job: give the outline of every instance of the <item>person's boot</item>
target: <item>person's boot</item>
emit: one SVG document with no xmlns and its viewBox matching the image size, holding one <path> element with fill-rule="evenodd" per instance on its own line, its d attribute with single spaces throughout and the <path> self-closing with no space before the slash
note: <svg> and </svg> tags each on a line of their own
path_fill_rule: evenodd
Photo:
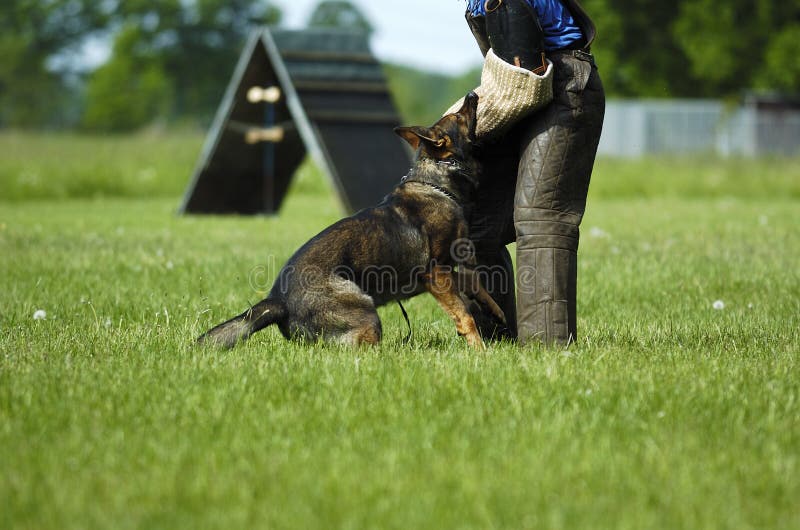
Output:
<svg viewBox="0 0 800 530">
<path fill-rule="evenodd" d="M 517 251 L 517 297 L 518 337 L 521 344 L 534 341 L 549 345 L 566 345 L 577 339 L 576 308 L 578 227 L 570 215 L 554 212 L 538 211 L 539 219 L 516 223 L 518 236 Z M 560 221 L 540 218 L 561 217 Z"/>
<path fill-rule="evenodd" d="M 530 281 L 531 288 L 520 292 L 517 304 L 519 319 L 519 340 L 522 344 L 532 341 L 538 341 L 548 345 L 566 345 L 576 340 L 576 304 L 577 252 L 555 248 L 539 248 L 537 249 L 517 249 L 517 263 L 531 264 L 533 276 L 519 281 Z"/>
</svg>

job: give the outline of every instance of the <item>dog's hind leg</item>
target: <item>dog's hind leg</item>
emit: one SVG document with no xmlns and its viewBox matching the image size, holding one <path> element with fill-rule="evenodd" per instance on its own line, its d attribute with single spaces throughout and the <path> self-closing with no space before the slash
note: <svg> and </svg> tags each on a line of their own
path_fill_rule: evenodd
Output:
<svg viewBox="0 0 800 530">
<path fill-rule="evenodd" d="M 485 348 L 473 317 L 469 312 L 466 305 L 459 295 L 457 283 L 454 279 L 452 271 L 449 267 L 435 266 L 427 276 L 426 287 L 445 311 L 454 321 L 458 334 L 464 336 L 470 346 L 477 348 Z"/>
<path fill-rule="evenodd" d="M 360 314 L 351 313 L 353 327 L 337 336 L 337 341 L 350 346 L 359 347 L 365 345 L 374 346 L 380 342 L 382 335 L 381 323 L 376 311 L 372 310 L 371 312 L 365 311 Z"/>
<path fill-rule="evenodd" d="M 382 333 L 381 323 L 372 298 L 363 291 L 354 281 L 334 276 L 314 291 L 305 293 L 303 301 L 305 306 L 314 308 L 309 318 L 303 323 L 304 329 L 311 334 L 324 340 L 356 347 L 363 345 L 375 345 L 380 342 Z"/>
</svg>

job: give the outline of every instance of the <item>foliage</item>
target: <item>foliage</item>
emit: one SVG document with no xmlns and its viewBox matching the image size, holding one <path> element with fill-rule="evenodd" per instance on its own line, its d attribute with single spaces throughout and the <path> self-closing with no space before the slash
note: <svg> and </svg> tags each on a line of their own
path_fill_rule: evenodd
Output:
<svg viewBox="0 0 800 530">
<path fill-rule="evenodd" d="M 384 64 L 384 70 L 392 95 L 405 123 L 416 124 L 430 124 L 436 121 L 442 114 L 449 107 L 468 92 L 478 86 L 480 82 L 480 69 L 470 70 L 459 76 L 450 76 L 422 71 L 396 64 Z"/>
<path fill-rule="evenodd" d="M 374 30 L 370 22 L 362 12 L 349 1 L 333 0 L 324 0 L 319 2 L 309 19 L 308 27 L 332 27 L 358 30 L 370 33 Z"/>
<path fill-rule="evenodd" d="M 612 95 L 666 97 L 720 97 L 737 96 L 744 90 L 757 88 L 782 90 L 790 93 L 800 91 L 796 55 L 791 51 L 797 49 L 800 33 L 797 22 L 800 17 L 800 2 L 741 0 L 720 3 L 712 0 L 686 0 L 670 3 L 654 3 L 647 0 L 584 0 L 584 4 L 598 26 L 598 37 L 593 49 L 597 54 L 607 92 Z"/>
<path fill-rule="evenodd" d="M 3 6 L 0 10 L 0 126 L 40 126 L 57 124 L 60 118 L 59 109 L 69 101 L 66 82 L 71 73 L 68 60 L 59 67 L 51 63 L 55 56 L 68 57 L 77 50 L 87 37 L 102 27 L 107 21 L 101 2 L 93 0 L 56 0 L 42 1 L 20 0 L 3 0 Z"/>
<path fill-rule="evenodd" d="M 754 0 L 743 0 L 721 3 L 710 0 L 695 0 L 681 3 L 678 20 L 674 27 L 676 40 L 690 61 L 692 71 L 703 83 L 704 89 L 711 94 L 732 94 L 744 88 L 764 86 L 766 81 L 778 81 L 778 85 L 768 85 L 767 88 L 800 91 L 797 74 L 800 68 L 792 50 L 797 50 L 800 37 L 800 2 L 765 2 Z M 785 75 L 794 76 L 794 82 Z"/>
<path fill-rule="evenodd" d="M 763 72 L 759 71 L 754 78 L 759 87 L 766 90 L 777 90 L 789 93 L 797 93 L 800 88 L 800 62 L 798 58 L 800 54 L 800 22 L 786 26 L 771 39 L 765 53 Z"/>
<path fill-rule="evenodd" d="M 165 116 L 191 115 L 200 121 L 208 121 L 220 99 L 238 57 L 242 43 L 255 24 L 276 23 L 280 15 L 277 9 L 265 1 L 235 0 L 208 0 L 189 2 L 173 0 L 166 2 L 120 2 L 115 12 L 117 20 L 124 25 L 108 67 L 99 69 L 90 79 L 90 97 L 101 96 L 99 101 L 90 101 L 84 124 L 97 129 L 131 129 L 139 126 L 149 117 L 150 121 Z M 120 92 L 134 94 L 140 88 L 148 92 L 137 94 L 131 103 L 142 103 L 139 109 L 118 109 L 123 102 Z"/>
<path fill-rule="evenodd" d="M 583 4 L 597 25 L 597 38 L 592 48 L 597 55 L 604 86 L 609 95 L 629 96 L 678 97 L 688 95 L 697 89 L 697 79 L 686 75 L 686 56 L 672 37 L 671 28 L 676 19 L 676 4 L 665 2 L 654 3 L 648 0 L 586 0 Z"/>
<path fill-rule="evenodd" d="M 111 59 L 95 71 L 89 81 L 87 93 L 87 104 L 83 119 L 83 125 L 90 130 L 132 130 L 166 117 L 170 110 L 169 106 L 172 101 L 173 88 L 159 57 L 140 51 L 137 47 L 141 40 L 141 30 L 139 26 L 129 25 L 117 34 Z"/>
<path fill-rule="evenodd" d="M 120 114 L 119 96 L 114 97 L 114 91 L 141 87 L 150 92 L 145 98 L 146 111 L 154 111 L 152 99 L 160 93 L 159 113 L 163 114 L 165 105 L 171 116 L 192 115 L 201 120 L 208 119 L 216 106 L 234 66 L 244 38 L 254 25 L 278 22 L 280 12 L 266 0 L 170 0 L 158 2 L 112 0 L 104 2 L 81 0 L 5 0 L 0 15 L 0 125 L 54 125 L 63 119 L 65 101 L 80 83 L 78 77 L 81 73 L 74 57 L 91 36 L 115 35 L 114 54 L 107 68 L 101 68 L 89 81 L 94 85 L 91 97 L 100 94 L 102 102 L 96 103 L 84 123 L 103 129 L 124 129 L 138 125 L 142 119 L 130 114 L 144 111 L 126 109 Z M 100 122 L 101 118 L 109 118 L 112 122 Z"/>
</svg>

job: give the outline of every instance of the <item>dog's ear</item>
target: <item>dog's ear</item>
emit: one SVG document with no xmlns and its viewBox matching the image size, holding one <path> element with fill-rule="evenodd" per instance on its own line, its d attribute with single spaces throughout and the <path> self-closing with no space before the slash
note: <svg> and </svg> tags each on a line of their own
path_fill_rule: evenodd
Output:
<svg viewBox="0 0 800 530">
<path fill-rule="evenodd" d="M 395 127 L 394 132 L 409 143 L 415 152 L 419 148 L 420 142 L 424 142 L 435 148 L 440 148 L 444 147 L 446 143 L 446 139 L 440 137 L 438 132 L 434 129 L 417 126 L 410 127 Z"/>
</svg>

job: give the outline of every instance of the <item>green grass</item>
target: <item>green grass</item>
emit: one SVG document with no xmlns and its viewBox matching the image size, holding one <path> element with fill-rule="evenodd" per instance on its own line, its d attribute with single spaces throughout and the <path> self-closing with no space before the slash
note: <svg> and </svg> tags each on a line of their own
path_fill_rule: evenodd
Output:
<svg viewBox="0 0 800 530">
<path fill-rule="evenodd" d="M 194 167 L 203 139 L 200 133 L 189 131 L 166 133 L 150 131 L 131 136 L 125 135 L 92 136 L 62 133 L 52 134 L 0 131 L 0 201 L 25 201 L 33 199 L 57 199 L 74 198 L 175 196 L 182 193 Z"/>
<path fill-rule="evenodd" d="M 29 167 L 48 168 L 67 201 L 43 191 L 0 198 L 0 528 L 610 528 L 800 528 L 800 398 L 798 317 L 800 313 L 798 161 L 599 161 L 580 246 L 579 343 L 568 350 L 496 345 L 484 352 L 469 351 L 429 296 L 420 296 L 407 304 L 416 336 L 408 347 L 401 344 L 406 326 L 394 305 L 383 309 L 384 343 L 376 349 L 349 350 L 325 345 L 287 343 L 271 328 L 229 353 L 193 347 L 193 337 L 262 296 L 277 269 L 298 245 L 341 214 L 317 172 L 305 165 L 280 217 L 176 217 L 174 213 L 201 141 L 194 136 L 114 138 L 113 140 L 0 134 L 0 145 L 19 142 L 12 156 L 0 159 L 0 190 L 15 189 L 8 176 Z M 160 176 L 145 193 L 130 180 L 122 193 L 108 181 L 149 166 Z M 67 146 L 74 158 L 26 157 L 40 143 Z M 82 188 L 69 188 L 73 174 L 99 180 Z M 105 177 L 88 174 L 101 166 Z M 41 308 L 48 318 L 32 319 Z"/>
</svg>

